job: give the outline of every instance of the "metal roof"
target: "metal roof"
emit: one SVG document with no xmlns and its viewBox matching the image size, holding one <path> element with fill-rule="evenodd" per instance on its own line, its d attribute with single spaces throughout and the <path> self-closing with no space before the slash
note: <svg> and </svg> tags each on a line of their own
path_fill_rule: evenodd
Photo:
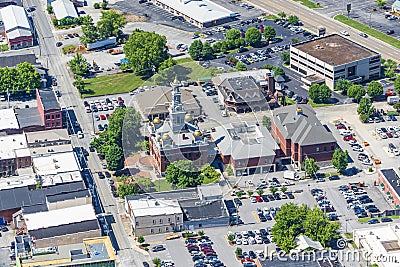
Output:
<svg viewBox="0 0 400 267">
<path fill-rule="evenodd" d="M 4 24 L 4 26 L 8 39 L 14 39 L 19 37 L 28 36 L 32 35 L 30 23 L 29 22 L 24 8 L 19 6 L 9 5 L 9 6 L 2 8 L 0 11 Z"/>
<path fill-rule="evenodd" d="M 67 0 L 57 0 L 53 2 L 52 1 L 51 5 L 53 8 L 54 13 L 57 19 L 60 20 L 64 18 L 78 18 L 78 14 L 77 13 L 74 5 L 71 1 Z"/>
</svg>

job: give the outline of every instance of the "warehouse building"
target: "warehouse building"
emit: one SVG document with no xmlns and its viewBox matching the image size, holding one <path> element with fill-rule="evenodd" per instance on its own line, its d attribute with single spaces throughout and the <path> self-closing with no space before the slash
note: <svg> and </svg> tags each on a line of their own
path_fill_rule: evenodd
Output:
<svg viewBox="0 0 400 267">
<path fill-rule="evenodd" d="M 337 34 L 333 34 L 328 36 L 290 46 L 290 68 L 303 75 L 302 81 L 309 85 L 317 83 L 326 83 L 332 90 L 339 79 L 347 79 L 356 82 L 379 78 L 380 74 L 380 54 Z"/>
<path fill-rule="evenodd" d="M 5 7 L 0 10 L 1 15 L 4 25 L 5 32 L 5 36 L 7 39 L 10 50 L 20 49 L 33 46 L 33 33 L 24 8 L 19 6 L 12 5 Z"/>
<path fill-rule="evenodd" d="M 58 21 L 59 20 L 67 18 L 78 18 L 78 15 L 76 9 L 74 5 L 71 1 L 67 0 L 57 0 L 51 3 L 52 8 L 53 6 L 54 13 Z"/>
<path fill-rule="evenodd" d="M 211 1 L 207 0 L 152 0 L 156 5 L 177 16 L 183 17 L 187 21 L 192 24 L 200 28 L 213 26 L 227 22 L 231 21 L 236 15 L 235 13 Z"/>
</svg>

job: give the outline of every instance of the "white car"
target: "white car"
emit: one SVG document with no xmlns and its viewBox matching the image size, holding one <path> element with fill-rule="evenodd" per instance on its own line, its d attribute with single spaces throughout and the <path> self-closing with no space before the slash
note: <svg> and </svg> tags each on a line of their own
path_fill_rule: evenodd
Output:
<svg viewBox="0 0 400 267">
<path fill-rule="evenodd" d="M 245 239 L 242 240 L 242 244 L 245 245 L 249 245 L 248 239 L 243 238 Z"/>
<path fill-rule="evenodd" d="M 252 197 L 250 199 L 251 203 L 256 203 L 257 202 L 256 198 Z"/>
<path fill-rule="evenodd" d="M 83 139 L 84 138 L 84 134 L 80 131 L 78 131 L 77 136 L 79 139 Z"/>
<path fill-rule="evenodd" d="M 241 245 L 242 244 L 242 240 L 239 238 L 238 237 L 235 241 L 236 245 Z"/>
<path fill-rule="evenodd" d="M 345 36 L 349 36 L 350 34 L 345 30 L 341 31 L 340 33 Z"/>
</svg>

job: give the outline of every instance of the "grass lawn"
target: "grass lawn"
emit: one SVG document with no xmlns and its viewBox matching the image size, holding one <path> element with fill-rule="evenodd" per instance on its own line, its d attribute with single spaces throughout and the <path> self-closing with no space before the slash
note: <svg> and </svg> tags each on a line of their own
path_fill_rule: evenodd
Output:
<svg viewBox="0 0 400 267">
<path fill-rule="evenodd" d="M 357 220 L 361 223 L 366 223 L 370 220 L 373 219 L 368 217 L 366 218 L 361 218 Z M 400 216 L 396 215 L 392 216 L 388 216 L 386 217 L 390 218 L 394 220 L 395 219 L 399 219 L 400 217 Z"/>
<path fill-rule="evenodd" d="M 274 20 L 280 18 L 278 16 L 271 14 L 269 14 L 265 16 L 265 19 L 270 20 Z"/>
<path fill-rule="evenodd" d="M 391 45 L 397 48 L 400 48 L 400 40 L 397 39 L 393 37 L 387 35 L 379 31 L 369 27 L 366 25 L 340 14 L 335 16 L 334 19 L 354 28 L 363 32 L 378 39 Z"/>
<path fill-rule="evenodd" d="M 74 52 L 76 47 L 73 45 L 66 45 L 68 46 L 64 46 L 62 49 L 63 53 L 65 54 L 69 53 L 73 53 Z"/>
<path fill-rule="evenodd" d="M 178 59 L 176 60 L 177 64 L 181 64 L 190 62 L 194 62 L 194 60 L 190 58 L 180 58 L 182 59 Z"/>
<path fill-rule="evenodd" d="M 335 175 L 339 176 L 341 174 L 338 172 L 333 172 L 331 173 L 324 173 L 324 177 L 327 178 L 332 177 L 330 176 L 335 176 Z"/>
<path fill-rule="evenodd" d="M 309 8 L 314 9 L 319 8 L 323 8 L 323 6 L 322 5 L 318 5 L 312 1 L 308 0 L 295 0 L 293 1 L 299 2 L 303 5 Z"/>
<path fill-rule="evenodd" d="M 157 191 L 158 192 L 165 191 L 169 191 L 173 189 L 171 184 L 169 183 L 164 179 L 157 180 L 153 182 L 150 178 L 135 178 L 135 181 L 141 185 L 147 193 L 148 192 L 153 192 Z"/>
<path fill-rule="evenodd" d="M 87 97 L 104 95 L 121 93 L 130 91 L 142 85 L 144 81 L 141 77 L 132 72 L 125 72 L 121 73 L 104 76 L 100 76 L 92 78 L 85 80 L 85 86 L 86 92 L 82 93 L 82 97 Z"/>
<path fill-rule="evenodd" d="M 85 80 L 85 87 L 86 91 L 82 95 L 83 98 L 88 97 L 105 95 L 129 92 L 138 87 L 145 85 L 149 86 L 154 84 L 154 82 L 160 74 L 156 74 L 152 77 L 147 79 L 137 75 L 132 72 L 121 73 L 96 77 Z M 196 81 L 200 78 L 213 76 L 218 73 L 222 72 L 213 67 L 205 68 L 189 58 L 178 59 L 178 64 L 176 67 L 172 67 L 172 73 L 168 73 L 171 77 L 167 78 L 172 81 L 176 74 L 173 72 L 176 72 L 178 77 L 184 75 L 186 80 Z"/>
<path fill-rule="evenodd" d="M 203 180 L 203 184 L 209 184 L 214 183 L 220 179 L 220 177 L 216 178 L 218 179 L 205 179 Z"/>
<path fill-rule="evenodd" d="M 331 106 L 334 104 L 326 103 L 319 103 L 319 104 L 312 102 L 314 101 L 310 99 L 308 103 L 310 105 L 314 108 L 320 107 Z"/>
</svg>

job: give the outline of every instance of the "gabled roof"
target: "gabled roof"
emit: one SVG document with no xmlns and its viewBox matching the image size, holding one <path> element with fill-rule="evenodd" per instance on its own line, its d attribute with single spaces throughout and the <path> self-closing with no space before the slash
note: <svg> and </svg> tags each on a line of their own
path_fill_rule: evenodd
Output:
<svg viewBox="0 0 400 267">
<path fill-rule="evenodd" d="M 32 36 L 31 28 L 25 11 L 23 7 L 12 5 L 10 5 L 1 9 L 0 8 L 0 12 L 4 23 L 4 27 L 8 38 L 10 39 L 14 39 L 18 37 L 28 36 Z"/>
<path fill-rule="evenodd" d="M 71 1 L 67 0 L 57 0 L 51 3 L 52 8 L 53 6 L 54 13 L 57 19 L 60 20 L 64 18 L 78 18 L 78 14 L 77 13 L 74 5 Z"/>
<path fill-rule="evenodd" d="M 400 0 L 396 0 L 392 5 L 392 8 L 399 9 L 400 9 Z"/>
<path fill-rule="evenodd" d="M 336 142 L 336 140 L 326 126 L 322 125 L 318 118 L 316 116 L 315 112 L 311 106 L 302 104 L 303 105 L 291 105 L 273 110 L 273 120 L 279 131 L 285 139 L 291 139 L 292 142 L 304 146 L 317 144 L 332 143 Z"/>
</svg>

